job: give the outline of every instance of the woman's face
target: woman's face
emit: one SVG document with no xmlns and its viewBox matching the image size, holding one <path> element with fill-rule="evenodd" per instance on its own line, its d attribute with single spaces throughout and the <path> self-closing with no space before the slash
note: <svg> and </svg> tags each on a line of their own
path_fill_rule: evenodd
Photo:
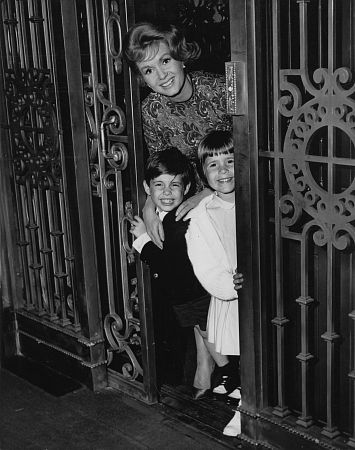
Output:
<svg viewBox="0 0 355 450">
<path fill-rule="evenodd" d="M 184 79 L 183 62 L 175 60 L 171 57 L 168 45 L 163 41 L 159 42 L 158 52 L 153 57 L 149 57 L 143 61 L 136 63 L 139 70 L 144 80 L 152 90 L 158 93 L 169 97 L 178 94 L 184 83 Z"/>
</svg>

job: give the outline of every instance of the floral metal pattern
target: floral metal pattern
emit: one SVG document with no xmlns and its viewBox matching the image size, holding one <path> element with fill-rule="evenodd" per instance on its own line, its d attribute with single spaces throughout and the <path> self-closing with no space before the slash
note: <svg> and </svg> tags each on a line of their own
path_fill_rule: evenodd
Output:
<svg viewBox="0 0 355 450">
<path fill-rule="evenodd" d="M 6 72 L 6 96 L 8 101 L 14 152 L 13 156 L 15 173 L 18 183 L 24 184 L 26 180 L 30 181 L 32 186 L 39 186 L 47 188 L 59 188 L 59 180 L 62 176 L 62 171 L 58 141 L 58 126 L 54 107 L 55 103 L 53 87 L 49 71 L 31 68 Z"/>
</svg>

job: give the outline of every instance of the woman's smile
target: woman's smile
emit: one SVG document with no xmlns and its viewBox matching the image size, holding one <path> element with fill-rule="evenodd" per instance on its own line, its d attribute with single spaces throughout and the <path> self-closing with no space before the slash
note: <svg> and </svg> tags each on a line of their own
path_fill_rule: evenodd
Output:
<svg viewBox="0 0 355 450">
<path fill-rule="evenodd" d="M 137 66 L 144 80 L 151 89 L 157 93 L 170 97 L 176 102 L 184 101 L 191 97 L 192 93 L 192 87 L 190 82 L 185 82 L 185 74 L 183 68 L 183 62 L 171 58 L 169 46 L 163 40 L 157 48 L 155 54 L 149 53 L 147 58 L 141 62 L 137 62 Z"/>
</svg>

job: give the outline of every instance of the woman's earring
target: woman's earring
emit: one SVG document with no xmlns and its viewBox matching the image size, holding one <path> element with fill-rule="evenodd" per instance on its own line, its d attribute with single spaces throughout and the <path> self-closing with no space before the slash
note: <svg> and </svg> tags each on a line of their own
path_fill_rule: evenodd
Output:
<svg viewBox="0 0 355 450">
<path fill-rule="evenodd" d="M 186 68 L 185 64 L 183 63 L 182 67 L 185 68 Z"/>
</svg>

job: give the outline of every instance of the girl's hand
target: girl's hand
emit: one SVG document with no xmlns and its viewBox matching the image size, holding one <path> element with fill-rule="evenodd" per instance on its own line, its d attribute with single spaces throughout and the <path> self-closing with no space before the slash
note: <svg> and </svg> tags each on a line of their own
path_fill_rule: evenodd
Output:
<svg viewBox="0 0 355 450">
<path fill-rule="evenodd" d="M 200 192 L 189 198 L 182 203 L 181 203 L 176 212 L 176 219 L 174 220 L 178 221 L 182 218 L 185 217 L 188 212 L 199 204 L 201 200 L 211 194 L 212 192 L 209 188 L 205 188 L 204 190 Z M 186 220 L 186 218 L 183 219 Z"/>
<path fill-rule="evenodd" d="M 138 216 L 134 216 L 134 218 L 135 219 L 131 220 L 131 226 L 129 231 L 137 238 L 143 234 L 146 233 L 146 227 L 142 219 Z"/>
<path fill-rule="evenodd" d="M 233 275 L 234 289 L 236 290 L 241 289 L 244 281 L 243 274 L 236 271 L 237 272 Z"/>
<path fill-rule="evenodd" d="M 163 248 L 164 234 L 163 226 L 161 221 L 155 210 L 155 206 L 152 201 L 150 196 L 148 196 L 145 205 L 143 209 L 143 214 L 144 222 L 146 227 L 146 231 L 152 240 L 154 244 L 158 246 L 161 250 Z"/>
</svg>

